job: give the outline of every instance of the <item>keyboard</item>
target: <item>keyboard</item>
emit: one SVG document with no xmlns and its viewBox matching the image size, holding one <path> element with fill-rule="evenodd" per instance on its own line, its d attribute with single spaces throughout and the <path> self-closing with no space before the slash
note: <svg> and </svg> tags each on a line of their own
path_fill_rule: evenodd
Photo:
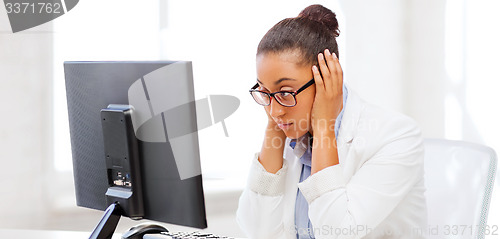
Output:
<svg viewBox="0 0 500 239">
<path fill-rule="evenodd" d="M 162 232 L 158 234 L 148 234 L 144 235 L 143 239 L 236 239 L 232 237 L 219 236 L 211 233 L 201 232 Z"/>
</svg>

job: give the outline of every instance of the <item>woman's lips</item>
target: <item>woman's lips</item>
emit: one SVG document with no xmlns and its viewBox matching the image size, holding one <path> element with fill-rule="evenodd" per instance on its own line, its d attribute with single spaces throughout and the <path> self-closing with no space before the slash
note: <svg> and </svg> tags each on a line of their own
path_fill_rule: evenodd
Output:
<svg viewBox="0 0 500 239">
<path fill-rule="evenodd" d="M 293 123 L 278 123 L 278 127 L 282 129 L 282 130 L 286 130 L 290 128 Z"/>
</svg>

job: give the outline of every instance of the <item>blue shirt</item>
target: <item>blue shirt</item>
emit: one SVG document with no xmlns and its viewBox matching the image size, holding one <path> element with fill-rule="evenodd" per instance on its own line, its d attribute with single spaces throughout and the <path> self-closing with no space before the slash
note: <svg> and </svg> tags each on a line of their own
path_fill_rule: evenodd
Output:
<svg viewBox="0 0 500 239">
<path fill-rule="evenodd" d="M 306 200 L 300 191 L 301 190 L 297 190 L 297 194 L 295 206 L 295 227 L 297 234 L 297 239 L 310 239 L 314 238 L 314 231 L 313 226 L 310 221 L 308 215 L 308 208 L 309 206 Z M 291 140 L 290 145 L 297 156 L 300 157 L 300 161 L 302 164 L 302 169 L 300 178 L 299 182 L 303 181 L 309 177 L 311 173 L 312 137 L 310 137 L 310 133 L 305 133 L 307 134 L 297 139 Z M 336 138 L 337 137 L 344 111 L 348 94 L 347 88 L 343 84 L 343 107 L 336 120 L 334 129 Z"/>
</svg>

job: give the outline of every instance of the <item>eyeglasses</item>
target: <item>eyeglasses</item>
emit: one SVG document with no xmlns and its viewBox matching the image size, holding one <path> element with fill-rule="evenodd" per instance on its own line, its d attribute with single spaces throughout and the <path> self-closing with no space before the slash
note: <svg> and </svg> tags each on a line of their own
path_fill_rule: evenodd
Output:
<svg viewBox="0 0 500 239">
<path fill-rule="evenodd" d="M 292 107 L 297 104 L 296 97 L 298 94 L 310 86 L 315 83 L 314 78 L 308 82 L 296 91 L 292 92 L 288 91 L 282 91 L 271 93 L 263 92 L 256 89 L 259 85 L 258 83 L 249 90 L 250 93 L 256 102 L 261 105 L 266 106 L 270 105 L 271 97 L 275 99 L 280 105 L 287 107 Z"/>
</svg>

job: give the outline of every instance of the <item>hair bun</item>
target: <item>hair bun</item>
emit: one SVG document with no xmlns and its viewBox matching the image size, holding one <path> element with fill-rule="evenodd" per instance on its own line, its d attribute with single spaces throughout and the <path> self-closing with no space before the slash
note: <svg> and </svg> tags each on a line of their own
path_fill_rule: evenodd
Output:
<svg viewBox="0 0 500 239">
<path fill-rule="evenodd" d="M 326 26 L 329 30 L 333 32 L 334 36 L 337 37 L 339 36 L 340 32 L 338 28 L 339 26 L 338 22 L 336 18 L 336 14 L 329 9 L 321 5 L 317 4 L 313 5 L 311 5 L 302 10 L 299 14 L 298 17 L 305 18 L 315 21 L 316 21 Z"/>
</svg>

